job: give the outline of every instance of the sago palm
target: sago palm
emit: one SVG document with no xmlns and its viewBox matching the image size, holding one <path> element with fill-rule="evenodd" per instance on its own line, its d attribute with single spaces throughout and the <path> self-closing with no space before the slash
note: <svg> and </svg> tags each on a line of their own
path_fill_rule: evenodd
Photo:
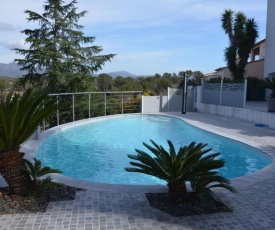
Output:
<svg viewBox="0 0 275 230">
<path fill-rule="evenodd" d="M 29 89 L 22 95 L 10 93 L 4 100 L 0 102 L 0 173 L 6 181 L 10 188 L 11 192 L 17 195 L 24 196 L 28 195 L 31 189 L 31 178 L 25 169 L 25 165 L 23 158 L 24 153 L 19 152 L 19 149 L 22 143 L 26 141 L 34 132 L 40 123 L 56 109 L 55 102 L 43 91 Z"/>
<path fill-rule="evenodd" d="M 207 144 L 193 142 L 187 146 L 181 146 L 177 153 L 174 146 L 170 140 L 167 141 L 169 146 L 169 151 L 165 150 L 161 145 L 157 145 L 153 140 L 150 140 L 153 146 L 143 143 L 146 148 L 151 151 L 152 155 L 141 150 L 136 149 L 137 155 L 127 155 L 131 159 L 136 161 L 134 162 L 130 162 L 131 165 L 136 167 L 131 167 L 125 168 L 126 171 L 131 172 L 138 172 L 154 176 L 167 182 L 169 193 L 172 197 L 177 198 L 184 196 L 187 192 L 186 186 L 186 182 L 198 177 L 206 175 L 211 171 L 220 168 L 224 166 L 224 160 L 220 159 L 215 159 L 220 153 L 209 153 L 210 149 L 204 149 Z"/>
<path fill-rule="evenodd" d="M 30 161 L 26 159 L 24 159 L 25 162 L 27 166 L 27 171 L 31 177 L 32 179 L 34 191 L 38 189 L 39 180 L 41 180 L 41 176 L 42 177 L 48 174 L 55 173 L 61 173 L 63 172 L 58 169 L 53 169 L 48 166 L 42 166 L 42 165 L 41 161 L 35 158 L 33 163 Z"/>
<path fill-rule="evenodd" d="M 192 195 L 193 201 L 199 200 L 201 194 L 207 194 L 212 195 L 213 193 L 211 189 L 214 188 L 222 188 L 228 190 L 232 192 L 236 192 L 235 188 L 230 185 L 230 181 L 226 178 L 221 175 L 221 173 L 212 171 L 202 176 L 194 178 L 190 181 L 191 183 L 191 187 L 193 191 Z"/>
</svg>

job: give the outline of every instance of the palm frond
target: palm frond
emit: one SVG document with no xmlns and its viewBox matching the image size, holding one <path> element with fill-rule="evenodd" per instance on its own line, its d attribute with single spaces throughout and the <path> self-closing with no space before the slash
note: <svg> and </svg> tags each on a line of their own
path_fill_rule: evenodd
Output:
<svg viewBox="0 0 275 230">
<path fill-rule="evenodd" d="M 202 175 L 200 177 L 192 178 L 191 183 L 191 187 L 195 193 L 200 193 L 207 192 L 211 191 L 212 188 L 223 188 L 228 190 L 232 192 L 236 192 L 235 188 L 234 187 L 230 185 L 230 181 L 224 177 L 219 173 L 215 172 L 217 173 L 214 173 Z"/>
<path fill-rule="evenodd" d="M 230 181 L 220 175 L 218 169 L 224 166 L 225 162 L 223 159 L 216 159 L 220 154 L 219 152 L 215 153 L 209 153 L 213 148 L 206 148 L 207 144 L 191 142 L 189 145 L 180 147 L 177 153 L 172 142 L 168 140 L 169 151 L 165 150 L 162 146 L 157 144 L 151 139 L 152 146 L 145 143 L 142 144 L 152 153 L 150 154 L 142 150 L 136 149 L 137 155 L 133 155 L 129 154 L 128 157 L 135 161 L 130 161 L 130 164 L 135 167 L 128 167 L 124 169 L 129 172 L 136 172 L 154 176 L 166 181 L 169 187 L 169 191 L 182 191 L 182 188 L 186 181 L 190 181 L 193 189 L 199 192 L 206 192 L 211 193 L 211 188 L 220 187 L 233 191 L 235 190 L 230 185 Z M 180 188 L 176 189 L 178 185 Z"/>
<path fill-rule="evenodd" d="M 61 173 L 63 172 L 58 169 L 53 169 L 48 166 L 42 166 L 42 165 L 41 161 L 35 158 L 33 163 L 30 161 L 26 159 L 24 159 L 25 162 L 27 166 L 27 170 L 31 176 L 32 178 L 37 180 L 41 177 L 48 174 L 53 173 Z"/>
<path fill-rule="evenodd" d="M 0 102 L 0 152 L 16 149 L 19 149 L 20 145 L 30 137 L 34 132 L 41 122 L 57 109 L 54 101 L 49 97 L 45 91 L 28 89 L 23 95 L 15 94 L 12 92 L 7 96 L 5 100 Z"/>
</svg>

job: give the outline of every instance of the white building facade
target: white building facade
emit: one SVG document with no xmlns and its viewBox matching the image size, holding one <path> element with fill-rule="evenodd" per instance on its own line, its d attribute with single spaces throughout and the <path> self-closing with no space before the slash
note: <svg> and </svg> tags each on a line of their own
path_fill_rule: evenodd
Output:
<svg viewBox="0 0 275 230">
<path fill-rule="evenodd" d="M 275 12 L 275 1 L 273 0 L 268 0 L 267 11 L 267 15 L 266 34 L 265 55 L 264 71 L 264 75 L 265 77 L 270 76 L 275 76 Z"/>
</svg>

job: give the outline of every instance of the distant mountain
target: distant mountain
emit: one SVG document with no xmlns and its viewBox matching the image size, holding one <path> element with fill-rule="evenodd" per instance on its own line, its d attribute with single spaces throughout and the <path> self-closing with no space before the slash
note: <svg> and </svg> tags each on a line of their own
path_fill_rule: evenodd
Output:
<svg viewBox="0 0 275 230">
<path fill-rule="evenodd" d="M 118 72 L 113 72 L 105 73 L 103 74 L 107 74 L 114 78 L 115 78 L 119 76 L 124 77 L 130 77 L 134 78 L 143 77 L 148 77 L 152 75 L 137 75 L 130 73 L 126 71 L 116 71 Z M 94 76 L 98 76 L 100 74 L 94 74 Z"/>
<path fill-rule="evenodd" d="M 109 75 L 113 77 L 119 77 L 117 76 L 126 77 L 133 77 L 134 78 L 139 77 L 137 75 L 129 73 L 130 72 L 124 71 L 116 71 L 118 72 L 114 72 L 106 73 Z"/>
<path fill-rule="evenodd" d="M 0 63 L 0 76 L 11 77 L 20 77 L 25 74 L 28 72 L 26 71 L 20 71 L 20 67 L 15 63 L 3 64 L 5 63 Z"/>
<path fill-rule="evenodd" d="M 26 74 L 28 72 L 26 71 L 20 71 L 20 67 L 15 63 L 14 62 L 8 64 L 0 63 L 0 76 L 9 77 L 21 77 L 21 76 Z M 134 78 L 141 77 L 143 76 L 137 76 L 139 75 L 132 74 L 126 71 L 116 71 L 118 72 L 114 72 L 106 73 L 114 78 L 119 76 L 124 77 L 130 77 Z M 94 76 L 98 76 L 100 74 L 94 74 Z"/>
</svg>

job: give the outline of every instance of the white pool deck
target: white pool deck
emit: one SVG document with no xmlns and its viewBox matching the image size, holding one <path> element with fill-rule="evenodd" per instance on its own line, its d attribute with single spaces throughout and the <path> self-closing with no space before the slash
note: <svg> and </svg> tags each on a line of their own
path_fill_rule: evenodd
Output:
<svg viewBox="0 0 275 230">
<path fill-rule="evenodd" d="M 149 206 L 149 205 L 143 192 L 148 192 L 167 191 L 166 186 L 151 186 L 117 185 L 103 184 L 83 181 L 70 178 L 55 174 L 54 179 L 63 183 L 81 188 L 88 189 L 85 191 L 78 191 L 75 201 L 51 202 L 45 213 L 6 215 L 0 216 L 0 229 L 107 229 L 144 229 L 148 230 L 153 229 L 216 229 L 275 229 L 275 165 L 274 161 L 275 157 L 275 129 L 267 127 L 256 127 L 254 122 L 232 117 L 217 116 L 204 113 L 191 113 L 183 114 L 176 112 L 174 113 L 160 113 L 178 117 L 191 124 L 205 130 L 242 142 L 262 151 L 272 159 L 273 163 L 260 171 L 242 177 L 231 179 L 232 184 L 237 189 L 238 193 L 233 194 L 223 190 L 215 190 L 215 192 L 227 205 L 233 208 L 233 213 L 223 213 L 186 217 L 173 217 Z M 33 157 L 36 149 L 40 141 L 31 140 L 22 146 L 22 151 L 26 152 L 28 158 Z M 257 108 L 255 103 L 253 108 L 262 111 L 266 111 L 265 105 L 259 103 Z M 45 138 L 43 132 L 40 137 L 41 139 Z M 0 180 L 0 185 L 5 183 Z M 61 126 L 55 129 L 63 128 Z"/>
</svg>

